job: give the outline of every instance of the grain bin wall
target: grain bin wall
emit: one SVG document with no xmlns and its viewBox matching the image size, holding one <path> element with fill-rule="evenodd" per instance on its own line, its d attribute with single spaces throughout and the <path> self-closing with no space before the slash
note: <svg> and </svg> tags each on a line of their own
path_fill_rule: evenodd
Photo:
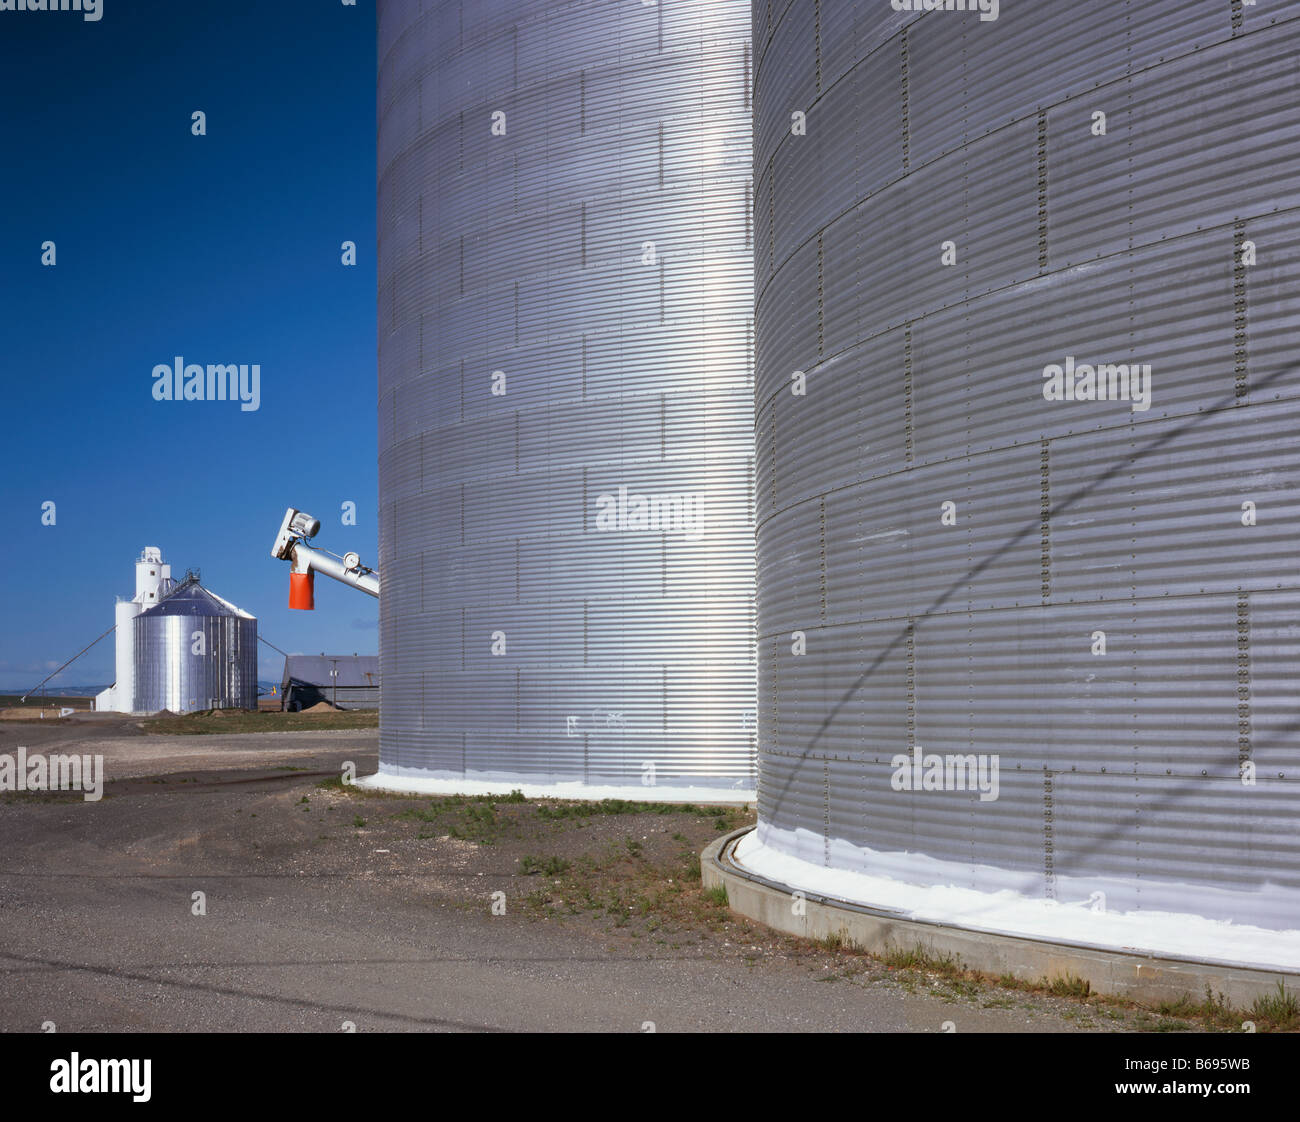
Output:
<svg viewBox="0 0 1300 1122">
<path fill-rule="evenodd" d="M 1300 565 L 1300 374 L 1293 345 L 1300 323 L 1299 5 L 1004 2 L 996 20 L 965 12 L 894 13 L 886 2 L 755 3 L 756 385 L 760 776 L 758 836 L 743 847 L 754 864 L 892 878 L 916 886 L 946 886 L 1139 913 L 1180 912 L 1272 929 L 1300 927 Z M 1083 365 L 1150 366 L 1150 383 L 1091 400 Z M 999 767 L 999 791 L 957 789 L 968 758 Z"/>
<path fill-rule="evenodd" d="M 753 621 L 751 153 L 748 8 L 731 0 L 607 0 L 561 3 L 381 2 L 379 25 L 379 389 L 381 622 L 381 776 L 614 784 L 753 788 L 755 677 Z"/>
<path fill-rule="evenodd" d="M 222 708 L 257 709 L 257 622 L 254 617 L 189 580 L 135 618 L 135 708 L 143 712 L 186 712 Z"/>
</svg>

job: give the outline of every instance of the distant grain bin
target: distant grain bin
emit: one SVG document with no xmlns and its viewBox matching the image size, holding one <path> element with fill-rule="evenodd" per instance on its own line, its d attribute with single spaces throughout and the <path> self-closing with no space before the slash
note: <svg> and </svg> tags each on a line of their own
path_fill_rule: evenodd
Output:
<svg viewBox="0 0 1300 1122">
<path fill-rule="evenodd" d="M 379 445 L 381 613 L 381 778 L 704 789 L 742 794 L 754 785 L 754 711 L 750 178 L 749 9 L 734 0 L 465 3 L 389 0 L 379 6 Z"/>
<path fill-rule="evenodd" d="M 786 885 L 960 922 L 1077 941 L 1106 940 L 1105 916 L 1142 917 L 1141 938 L 1166 951 L 1186 916 L 1233 922 L 1192 954 L 1269 962 L 1247 930 L 1300 928 L 1300 579 L 1300 376 L 1297 372 L 1300 164 L 1295 75 L 1300 23 L 1295 5 L 1093 3 L 1004 5 L 993 21 L 971 12 L 894 13 L 888 3 L 755 5 L 757 503 L 760 773 L 758 833 L 738 848 L 740 862 Z"/>
<path fill-rule="evenodd" d="M 185 712 L 223 708 L 257 708 L 257 619 L 202 587 L 196 574 L 191 573 L 156 604 L 134 618 L 135 710 L 146 712 L 160 711 Z"/>
</svg>

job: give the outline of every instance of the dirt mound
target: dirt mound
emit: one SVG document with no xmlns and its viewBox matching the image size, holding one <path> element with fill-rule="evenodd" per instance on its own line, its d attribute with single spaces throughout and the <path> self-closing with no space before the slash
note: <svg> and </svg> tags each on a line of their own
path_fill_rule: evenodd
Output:
<svg viewBox="0 0 1300 1122">
<path fill-rule="evenodd" d="M 330 713 L 337 712 L 336 708 L 328 702 L 323 700 L 310 707 L 302 709 L 301 712 L 305 714 Z"/>
</svg>

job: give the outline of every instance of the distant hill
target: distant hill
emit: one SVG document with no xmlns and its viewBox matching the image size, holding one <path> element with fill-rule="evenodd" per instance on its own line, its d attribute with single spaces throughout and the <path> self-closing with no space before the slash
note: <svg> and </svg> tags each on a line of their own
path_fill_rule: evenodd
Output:
<svg viewBox="0 0 1300 1122">
<path fill-rule="evenodd" d="M 107 687 L 108 683 L 103 685 L 71 686 L 62 685 L 54 686 L 48 686 L 41 690 L 32 690 L 32 696 L 38 696 L 43 694 L 50 697 L 93 697 Z M 20 688 L 9 688 L 0 691 L 6 696 L 21 696 L 25 691 Z"/>
<path fill-rule="evenodd" d="M 67 685 L 49 686 L 42 690 L 33 691 L 32 696 L 45 695 L 51 697 L 94 697 L 108 687 L 109 683 L 98 685 Z M 259 692 L 268 692 L 273 688 L 279 690 L 280 679 L 258 681 Z M 12 688 L 0 689 L 0 695 L 17 697 L 22 695 L 25 690 Z"/>
</svg>

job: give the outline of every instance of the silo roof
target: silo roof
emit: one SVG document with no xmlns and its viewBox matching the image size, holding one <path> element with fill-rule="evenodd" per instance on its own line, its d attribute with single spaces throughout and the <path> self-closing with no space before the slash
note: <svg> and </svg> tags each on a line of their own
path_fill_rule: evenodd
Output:
<svg viewBox="0 0 1300 1122">
<path fill-rule="evenodd" d="M 349 687 L 379 687 L 379 656 L 341 655 L 337 656 L 293 654 L 286 656 L 282 685 L 286 689 L 292 680 L 306 685 Z M 337 670 L 337 678 L 332 678 L 330 674 L 331 669 Z"/>
<path fill-rule="evenodd" d="M 251 615 L 204 588 L 196 581 L 186 581 L 179 585 L 165 596 L 160 602 L 141 613 L 141 617 L 177 615 L 194 616 L 230 616 L 253 619 Z"/>
</svg>

